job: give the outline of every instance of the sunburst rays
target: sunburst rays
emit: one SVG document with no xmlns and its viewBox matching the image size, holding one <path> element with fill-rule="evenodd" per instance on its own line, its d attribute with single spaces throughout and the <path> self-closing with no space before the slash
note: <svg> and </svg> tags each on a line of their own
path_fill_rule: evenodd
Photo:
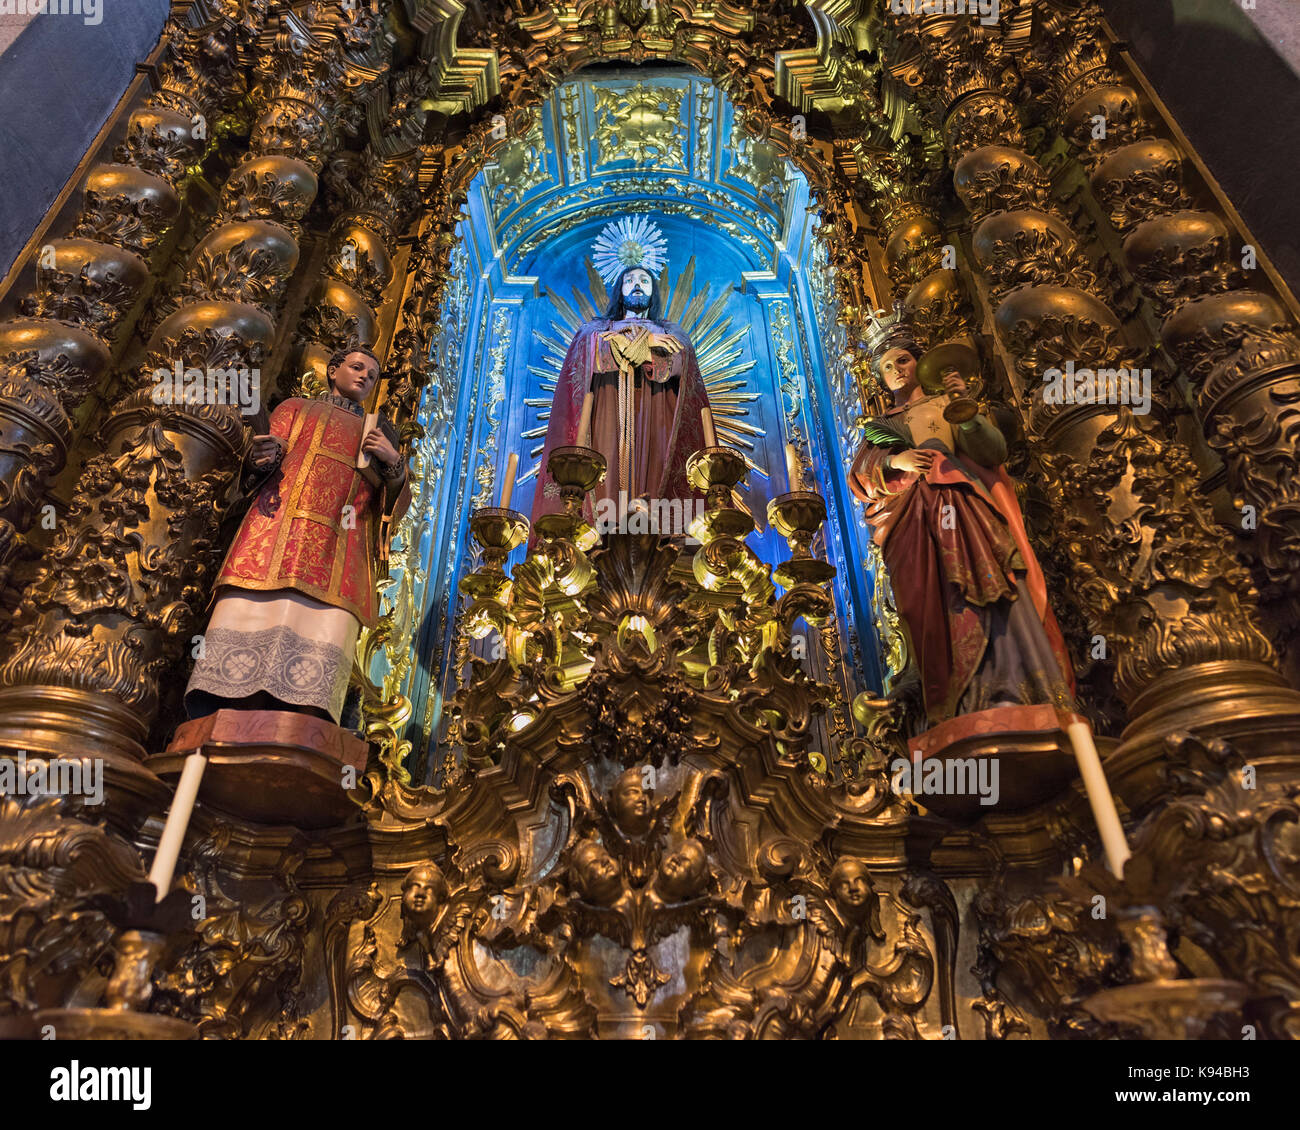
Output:
<svg viewBox="0 0 1300 1130">
<path fill-rule="evenodd" d="M 606 225 L 593 245 L 593 262 L 596 270 L 607 284 L 614 282 L 627 267 L 640 266 L 652 273 L 666 266 L 667 242 L 659 227 L 646 216 L 627 216 Z"/>
<path fill-rule="evenodd" d="M 767 471 L 750 458 L 766 431 L 747 420 L 751 404 L 759 400 L 760 393 L 746 390 L 747 376 L 758 362 L 745 356 L 746 326 L 733 329 L 732 318 L 724 313 L 731 294 L 725 285 L 715 296 L 713 283 L 694 291 L 696 260 L 693 256 L 681 274 L 670 283 L 666 268 L 657 281 L 663 300 L 664 318 L 680 325 L 695 348 L 701 374 L 709 397 L 719 442 L 741 451 L 750 469 L 767 478 Z M 609 306 L 609 290 L 590 258 L 585 264 L 591 292 L 584 294 L 576 287 L 571 288 L 572 303 L 553 291 L 549 296 L 557 315 L 546 328 L 535 328 L 533 337 L 545 347 L 539 363 L 528 366 L 529 374 L 538 379 L 545 397 L 525 398 L 525 409 L 537 409 L 536 424 L 522 431 L 522 439 L 537 441 L 528 453 L 533 465 L 518 479 L 519 485 L 538 476 L 553 395 L 570 341 L 584 322 L 600 317 Z"/>
</svg>

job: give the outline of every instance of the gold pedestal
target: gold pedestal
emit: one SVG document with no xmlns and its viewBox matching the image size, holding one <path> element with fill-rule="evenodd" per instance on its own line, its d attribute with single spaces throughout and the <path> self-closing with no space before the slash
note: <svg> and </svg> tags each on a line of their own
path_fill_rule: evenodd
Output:
<svg viewBox="0 0 1300 1130">
<path fill-rule="evenodd" d="M 1078 775 L 1077 764 L 1065 726 L 1081 716 L 1059 712 L 1051 705 L 1007 706 L 961 715 L 932 727 L 908 742 L 908 755 L 915 774 L 915 754 L 919 752 L 921 771 L 936 763 L 942 766 L 944 782 L 956 779 L 960 762 L 978 775 L 985 761 L 996 764 L 998 789 L 996 801 L 986 805 L 975 791 L 917 794 L 916 803 L 941 816 L 962 822 L 993 812 L 1005 813 L 1026 810 L 1063 793 Z M 986 780 L 991 780 L 992 767 L 984 770 Z"/>
</svg>

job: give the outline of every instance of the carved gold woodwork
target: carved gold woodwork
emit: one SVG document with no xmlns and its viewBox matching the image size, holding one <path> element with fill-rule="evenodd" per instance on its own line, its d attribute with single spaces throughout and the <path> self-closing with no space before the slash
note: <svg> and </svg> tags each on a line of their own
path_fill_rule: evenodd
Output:
<svg viewBox="0 0 1300 1130">
<path fill-rule="evenodd" d="M 5 453 L 5 490 L 0 500 L 0 579 L 7 579 L 21 537 L 38 513 L 40 495 L 65 464 L 78 410 L 120 355 L 153 282 L 151 272 L 163 269 L 181 212 L 186 181 L 215 143 L 219 115 L 246 95 L 246 86 L 235 59 L 252 44 L 265 14 L 262 0 L 239 5 L 195 4 L 185 18 L 174 15 L 164 30 L 165 48 L 157 62 L 155 90 L 127 115 L 121 142 L 85 175 L 81 206 L 67 232 L 35 248 L 32 291 L 16 302 L 20 315 L 0 325 L 0 359 L 5 375 L 0 391 L 0 437 Z"/>
<path fill-rule="evenodd" d="M 1085 166 L 1103 218 L 1121 237 L 1125 265 L 1160 319 L 1161 336 L 1196 395 L 1205 439 L 1223 457 L 1235 509 L 1251 508 L 1239 529 L 1235 547 L 1251 568 L 1265 614 L 1262 620 L 1294 675 L 1300 670 L 1291 654 L 1297 616 L 1296 564 L 1300 558 L 1296 476 L 1278 472 L 1293 461 L 1297 438 L 1294 413 L 1300 357 L 1295 305 L 1286 311 L 1257 249 L 1235 218 L 1226 221 L 1203 176 L 1132 77 L 1106 49 L 1095 4 L 1051 14 L 1021 66 L 1051 118 Z"/>
<path fill-rule="evenodd" d="M 249 99 L 254 135 L 149 329 L 151 353 L 115 408 L 79 484 L 68 526 L 42 565 L 0 673 L 0 739 L 7 749 L 93 752 L 110 760 L 108 817 L 58 798 L 0 797 L 0 1029 L 43 1019 L 68 1034 L 226 1038 L 1175 1038 L 1300 1036 L 1296 887 L 1295 696 L 1276 671 L 1257 609 L 1292 600 L 1295 548 L 1287 515 L 1298 348 L 1282 302 L 1233 270 L 1235 225 L 1179 177 L 1189 155 L 1149 125 L 1140 84 L 1104 65 L 1093 29 L 1047 4 L 1037 25 L 1017 9 L 992 33 L 938 15 L 904 27 L 863 4 L 629 3 L 461 5 L 405 0 L 401 4 L 299 5 L 231 4 L 176 43 L 116 162 L 91 169 L 84 212 L 40 279 L 29 315 L 0 329 L 7 480 L 0 555 L 35 510 L 70 441 L 69 407 L 107 372 L 179 213 L 180 184 L 203 154 L 185 113 Z M 403 704 L 389 686 L 365 702 L 371 756 L 345 824 L 306 831 L 238 820 L 199 798 L 175 893 L 204 897 L 202 919 L 151 930 L 126 913 L 156 839 L 165 790 L 136 766 L 159 698 L 202 609 L 246 427 L 223 407 L 154 405 L 144 378 L 161 359 L 214 367 L 286 353 L 284 390 L 352 338 L 382 343 L 395 311 L 388 403 L 407 437 L 445 423 L 450 386 L 429 364 L 464 192 L 484 162 L 499 158 L 492 113 L 518 138 L 536 125 L 530 110 L 557 80 L 599 58 L 681 59 L 711 77 L 739 107 L 748 138 L 789 156 L 813 184 L 842 317 L 857 337 L 877 296 L 871 255 L 930 343 L 987 328 L 1010 395 L 1029 427 L 1030 463 L 1076 570 L 1067 588 L 1088 624 L 1069 641 L 1079 651 L 1101 632 L 1130 718 L 1123 740 L 1099 739 L 1131 826 L 1134 855 L 1122 884 L 1103 871 L 1081 789 L 959 825 L 902 801 L 888 786 L 906 703 L 860 697 L 835 759 L 821 741 L 837 690 L 809 679 L 791 655 L 790 628 L 831 610 L 815 545 L 820 498 L 797 490 L 772 503 L 791 560 L 759 561 L 729 491 L 744 470 L 720 448 L 694 464 L 711 502 L 698 550 L 624 534 L 599 547 L 559 521 L 509 576 L 502 550 L 521 535 L 511 512 L 479 511 L 473 532 L 490 551 L 468 582 L 463 651 L 494 631 L 507 643 L 501 660 L 470 659 L 453 707 L 457 753 L 435 787 L 414 785 L 401 765 Z M 1265 517 L 1247 548 L 1255 587 L 1195 491 L 1200 472 L 1173 429 L 1169 372 L 1156 364 L 1158 411 L 1049 405 L 1031 394 L 1044 367 L 1075 357 L 1146 366 L 1153 343 L 1116 297 L 1115 269 L 1063 195 L 1061 170 L 1039 145 L 1045 122 L 1082 158 L 1099 220 L 1112 223 L 1240 497 Z M 327 245 L 289 325 L 285 293 L 300 285 L 299 245 L 314 202 Z M 798 139 L 772 99 L 831 120 L 835 140 Z M 418 53 L 417 65 L 390 74 L 379 17 Z M 364 646 L 410 653 L 409 623 L 392 616 Z M 445 146 L 439 128 L 455 112 L 471 116 L 463 141 Z M 401 279 L 398 239 L 418 213 L 419 233 Z M 591 468 L 576 455 L 569 476 L 579 504 Z M 1117 909 L 1103 921 L 1089 913 L 1098 892 Z M 943 266 L 947 242 L 960 246 L 958 272 Z M 1096 113 L 1110 124 L 1104 145 L 1091 137 Z M 966 930 L 975 967 L 957 959 Z M 963 213 L 944 203 L 950 177 Z"/>
<path fill-rule="evenodd" d="M 322 384 L 330 355 L 353 341 L 375 348 L 379 339 L 379 307 L 394 276 L 397 238 L 407 227 L 418 199 L 416 183 L 418 163 L 414 136 L 418 118 L 408 118 L 392 138 L 395 157 L 386 160 L 369 148 L 359 158 L 344 153 L 333 160 L 325 178 L 338 201 L 337 216 L 331 228 L 324 271 L 297 328 L 302 350 L 299 372 L 310 370 Z M 411 399 L 390 385 L 389 397 Z M 396 149 L 405 142 L 405 152 Z"/>
<path fill-rule="evenodd" d="M 199 625 L 218 551 L 220 524 L 249 438 L 237 405 L 156 402 L 151 374 L 158 368 L 247 369 L 259 375 L 275 341 L 279 306 L 298 259 L 297 227 L 317 192 L 318 171 L 338 141 L 341 126 L 356 113 L 355 97 L 381 73 L 383 41 L 377 9 L 355 4 L 343 20 L 315 5 L 280 14 L 274 49 L 259 55 L 252 98 L 257 114 L 249 156 L 230 176 L 212 223 L 189 256 L 175 309 L 153 329 L 143 362 L 101 430 L 102 452 L 87 463 L 68 518 L 26 593 L 18 628 L 20 639 L 0 673 L 0 741 L 58 752 L 74 734 L 86 753 L 98 752 L 132 775 L 159 705 L 159 676 L 182 655 L 181 645 Z M 263 406 L 274 390 L 257 382 Z"/>
<path fill-rule="evenodd" d="M 929 98 L 944 115 L 944 134 L 952 162 L 955 191 L 972 216 L 971 247 L 1000 343 L 1011 361 L 1032 434 L 1042 438 L 1037 460 L 1075 564 L 1077 592 L 1092 629 L 1115 658 L 1115 687 L 1130 704 L 1130 749 L 1157 758 L 1155 718 L 1138 721 L 1162 700 L 1161 680 L 1173 680 L 1182 701 L 1198 664 L 1205 679 L 1233 679 L 1240 695 L 1255 701 L 1262 716 L 1289 700 L 1268 668 L 1275 658 L 1262 630 L 1251 580 L 1234 562 L 1229 539 L 1190 492 L 1197 475 L 1191 455 L 1170 436 L 1163 370 L 1156 366 L 1151 416 L 1141 416 L 1125 405 L 1044 402 L 1041 383 L 1048 367 L 1137 368 L 1149 366 L 1149 351 L 1122 326 L 1041 164 L 1027 153 L 1019 115 L 1010 95 L 1018 84 L 1017 59 L 998 35 L 979 34 L 968 20 L 935 18 L 923 32 L 903 18 L 896 21 L 899 42 L 912 44 L 914 64 L 929 78 Z M 1292 714 L 1300 699 L 1282 709 Z"/>
</svg>

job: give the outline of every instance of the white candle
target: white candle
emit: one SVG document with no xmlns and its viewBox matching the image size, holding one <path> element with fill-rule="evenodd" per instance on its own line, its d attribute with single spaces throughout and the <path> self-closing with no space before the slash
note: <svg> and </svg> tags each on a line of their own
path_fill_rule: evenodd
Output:
<svg viewBox="0 0 1300 1130">
<path fill-rule="evenodd" d="M 156 901 L 161 901 L 169 892 L 175 867 L 196 799 L 199 786 L 206 764 L 206 758 L 200 751 L 187 756 L 148 878 L 156 889 Z"/>
<path fill-rule="evenodd" d="M 516 475 L 518 460 L 518 453 L 511 453 L 508 458 L 505 478 L 500 505 L 501 509 L 509 509 Z"/>
<path fill-rule="evenodd" d="M 785 446 L 785 453 L 790 492 L 800 491 L 802 478 L 798 456 L 795 447 L 788 442 Z"/>
<path fill-rule="evenodd" d="M 711 410 L 707 405 L 701 409 L 701 418 L 703 427 L 704 439 L 704 444 L 706 448 L 718 446 L 718 443 Z"/>
<path fill-rule="evenodd" d="M 1102 841 L 1110 869 L 1117 878 L 1122 878 L 1124 864 L 1131 855 L 1118 814 L 1089 726 L 1082 721 L 1067 725 L 1067 732 L 1079 766 L 1085 789 Z"/>
<path fill-rule="evenodd" d="M 577 446 L 591 447 L 591 421 L 594 403 L 594 393 L 589 389 L 584 397 L 577 436 Z"/>
</svg>

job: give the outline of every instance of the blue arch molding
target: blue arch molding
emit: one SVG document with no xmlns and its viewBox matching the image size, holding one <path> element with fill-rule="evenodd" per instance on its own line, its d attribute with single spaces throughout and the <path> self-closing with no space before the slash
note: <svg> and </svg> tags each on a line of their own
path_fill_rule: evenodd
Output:
<svg viewBox="0 0 1300 1130">
<path fill-rule="evenodd" d="M 536 478 L 531 476 L 551 395 L 542 384 L 548 350 L 538 333 L 567 348 L 568 334 L 558 301 L 576 309 L 573 293 L 591 294 L 585 261 L 605 224 L 628 215 L 650 215 L 666 237 L 670 284 L 694 261 L 693 292 L 711 286 L 711 300 L 727 295 L 723 316 L 740 335 L 738 360 L 749 364 L 743 392 L 759 394 L 747 406 L 753 462 L 769 474 L 750 473 L 746 503 L 764 527 L 749 539 L 762 558 L 775 564 L 789 555 L 784 541 L 765 525 L 766 501 L 788 489 L 783 450 L 792 428 L 810 460 L 829 513 L 824 536 L 825 555 L 839 570 L 834 587 L 848 693 L 883 687 L 880 653 L 871 608 L 874 579 L 864 561 L 869 539 L 845 479 L 857 437 L 858 397 L 843 361 L 844 331 L 837 323 L 826 255 L 813 237 L 818 222 L 804 177 L 774 151 L 743 136 L 727 99 L 705 79 L 678 72 L 638 70 L 569 80 L 544 103 L 528 136 L 507 139 L 471 186 L 433 358 L 443 373 L 441 401 L 421 406 L 427 434 L 419 545 L 422 576 L 411 579 L 420 621 L 415 637 L 416 656 L 402 687 L 414 706 L 408 740 L 433 747 L 443 728 L 443 701 L 455 688 L 451 666 L 459 580 L 472 565 L 467 524 L 471 508 L 495 503 L 509 452 L 520 453 L 520 479 L 511 506 L 529 513 Z M 371 675 L 377 682 L 387 671 L 382 655 Z"/>
</svg>

